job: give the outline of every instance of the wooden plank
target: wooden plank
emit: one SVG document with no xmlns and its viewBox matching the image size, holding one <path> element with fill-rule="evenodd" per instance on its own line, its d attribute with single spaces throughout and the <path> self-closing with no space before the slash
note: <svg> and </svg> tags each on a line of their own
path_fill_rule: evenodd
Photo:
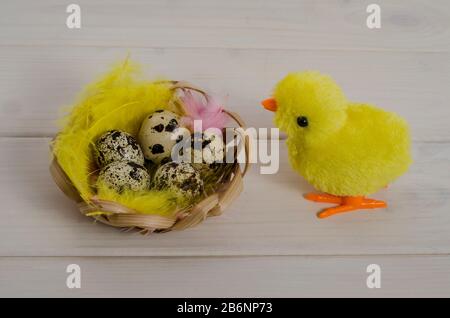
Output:
<svg viewBox="0 0 450 318">
<path fill-rule="evenodd" d="M 189 2 L 159 0 L 105 1 L 99 0 L 79 0 L 82 10 L 82 30 L 68 30 L 65 25 L 66 4 L 53 0 L 35 2 L 19 0 L 2 4 L 0 15 L 0 198 L 3 203 L 0 226 L 0 296 L 80 296 L 216 297 L 446 297 L 450 296 L 450 213 L 450 173 L 448 167 L 450 152 L 450 113 L 448 109 L 450 73 L 449 53 L 450 7 L 445 0 L 378 1 L 382 9 L 382 30 L 370 30 L 365 26 L 367 2 L 337 0 L 229 1 L 194 0 Z M 123 58 L 129 51 L 133 59 L 152 66 L 150 74 L 191 81 L 225 98 L 229 109 L 239 112 L 252 127 L 272 127 L 272 114 L 260 110 L 258 102 L 269 94 L 275 82 L 291 70 L 316 69 L 332 74 L 342 86 L 351 100 L 370 102 L 401 113 L 412 125 L 415 162 L 410 172 L 389 188 L 373 196 L 390 202 L 387 210 L 349 214 L 325 220 L 316 219 L 315 214 L 323 205 L 310 203 L 300 197 L 312 188 L 289 168 L 285 146 L 281 145 L 280 171 L 274 175 L 261 175 L 257 164 L 245 179 L 245 192 L 223 216 L 209 219 L 200 226 L 186 231 L 147 236 L 121 232 L 103 225 L 94 225 L 91 220 L 80 215 L 74 205 L 57 190 L 48 173 L 48 138 L 55 133 L 59 107 L 70 103 L 81 87 L 106 70 L 110 63 Z M 72 262 L 82 266 L 82 290 L 67 290 L 65 267 Z M 366 286 L 366 266 L 373 262 L 382 267 L 382 289 L 369 291 Z"/>
<path fill-rule="evenodd" d="M 170 256 L 241 255 L 320 255 L 389 254 L 430 254 L 450 252 L 450 215 L 448 209 L 450 201 L 448 159 L 450 155 L 450 143 L 415 143 L 414 148 L 415 162 L 410 172 L 393 185 L 373 197 L 388 200 L 389 209 L 372 212 L 358 212 L 322 220 L 317 219 L 315 215 L 324 205 L 309 202 L 301 198 L 302 194 L 312 190 L 288 165 L 285 146 L 281 144 L 280 169 L 276 175 L 260 175 L 258 167 L 254 167 L 245 179 L 245 189 L 241 196 L 224 215 L 209 219 L 198 227 L 181 232 L 173 232 L 145 237 L 135 233 L 124 233 L 103 225 L 95 225 L 87 218 L 80 215 L 74 204 L 61 194 L 52 181 L 47 168 L 49 161 L 47 146 L 49 139 L 39 138 L 1 138 L 0 173 L 0 199 L 2 203 L 2 220 L 0 224 L 0 256 Z"/>
<path fill-rule="evenodd" d="M 178 1 L 122 1 L 80 0 L 76 2 L 81 6 L 82 20 L 82 29 L 71 30 L 66 27 L 66 4 L 53 0 L 35 2 L 23 1 L 11 1 L 3 4 L 0 19 L 0 41 L 1 45 L 46 46 L 102 46 L 170 48 L 177 47 L 261 48 L 284 49 L 395 50 L 449 51 L 450 30 L 449 26 L 450 8 L 445 0 L 436 1 L 412 0 L 407 2 L 383 0 L 376 1 L 381 6 L 382 29 L 372 30 L 365 25 L 368 15 L 366 9 L 370 2 L 337 0 L 319 1 L 310 0 L 262 1 L 254 0 L 243 2 L 238 0 L 222 1 L 199 0 L 186 2 Z"/>
<path fill-rule="evenodd" d="M 214 93 L 224 99 L 228 108 L 239 112 L 251 127 L 272 127 L 272 114 L 260 108 L 260 101 L 270 94 L 275 83 L 290 71 L 309 69 L 316 69 L 333 75 L 342 86 L 350 100 L 369 102 L 400 113 L 410 121 L 414 140 L 423 141 L 449 141 L 450 131 L 450 113 L 448 109 L 450 73 L 449 53 L 424 54 L 420 53 L 310 51 L 202 49 L 137 49 L 132 51 L 132 58 L 146 65 L 151 65 L 151 74 L 163 74 L 170 78 L 188 80 Z M 52 136 L 57 130 L 56 119 L 61 116 L 60 107 L 70 104 L 83 86 L 107 70 L 110 64 L 125 57 L 127 53 L 121 48 L 40 48 L 34 49 L 14 47 L 2 48 L 0 67 L 0 136 Z"/>
<path fill-rule="evenodd" d="M 72 257 L 68 258 L 0 258 L 0 297 L 450 297 L 450 256 L 381 256 L 313 257 L 257 257 L 141 258 Z M 69 264 L 78 264 L 81 269 L 81 289 L 67 289 L 66 284 L 67 274 L 66 269 Z M 369 289 L 366 284 L 367 276 L 366 269 L 369 264 L 378 264 L 381 268 L 381 289 Z"/>
</svg>

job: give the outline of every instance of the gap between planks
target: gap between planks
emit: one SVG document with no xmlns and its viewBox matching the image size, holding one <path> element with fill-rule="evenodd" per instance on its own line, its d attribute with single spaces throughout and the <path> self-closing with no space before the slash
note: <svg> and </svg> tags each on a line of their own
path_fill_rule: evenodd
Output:
<svg viewBox="0 0 450 318">
<path fill-rule="evenodd" d="M 148 258 L 155 259 L 196 259 L 211 258 L 220 259 L 265 258 L 269 258 L 273 257 L 280 258 L 357 258 L 359 257 L 364 258 L 368 257 L 372 258 L 385 257 L 396 257 L 400 258 L 419 257 L 450 257 L 450 253 L 404 253 L 406 254 L 398 253 L 387 253 L 371 254 L 360 253 L 358 254 L 257 254 L 253 254 L 205 255 L 155 255 L 103 255 L 99 256 L 81 255 L 60 255 L 62 256 L 54 255 L 16 255 L 14 256 L 0 255 L 0 259 L 61 259 L 86 258 L 97 259 L 144 259 Z"/>
<path fill-rule="evenodd" d="M 22 140 L 31 139 L 48 139 L 49 141 L 55 137 L 54 135 L 45 135 L 47 134 L 39 135 L 29 135 L 25 134 L 23 135 L 1 136 L 0 135 L 0 140 L 3 139 L 7 140 L 10 139 L 18 139 Z M 449 144 L 450 140 L 418 140 L 412 139 L 411 142 L 417 144 Z M 278 140 L 283 141 L 287 140 L 287 136 L 285 134 L 281 133 L 280 134 L 280 138 L 279 136 Z M 258 136 L 256 140 L 272 140 L 272 138 L 261 138 Z"/>
<path fill-rule="evenodd" d="M 324 48 L 278 48 L 264 47 L 252 48 L 242 47 L 232 48 L 224 46 L 203 46 L 188 47 L 180 46 L 181 47 L 174 46 L 166 47 L 168 46 L 136 45 L 127 45 L 127 46 L 100 44 L 93 45 L 71 44 L 62 44 L 60 45 L 54 44 L 0 44 L 0 48 L 46 48 L 50 49 L 55 48 L 73 48 L 108 49 L 129 49 L 138 50 L 142 49 L 149 50 L 193 50 L 219 50 L 242 51 L 261 51 L 265 52 L 269 51 L 286 52 L 322 52 L 335 52 L 340 53 L 344 52 L 375 53 L 407 53 L 430 54 L 445 54 L 450 53 L 450 50 L 431 50 L 409 49 L 393 49 L 383 48 L 379 49 L 373 48 L 340 48 L 336 47 Z"/>
</svg>

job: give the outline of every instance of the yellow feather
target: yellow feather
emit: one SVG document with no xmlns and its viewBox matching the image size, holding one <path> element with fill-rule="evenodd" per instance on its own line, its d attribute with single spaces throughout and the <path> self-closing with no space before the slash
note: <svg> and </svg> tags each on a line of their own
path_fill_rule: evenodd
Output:
<svg viewBox="0 0 450 318">
<path fill-rule="evenodd" d="M 178 206 L 182 205 L 183 202 L 179 200 L 171 193 L 167 191 L 158 191 L 154 190 L 139 192 L 125 191 L 120 194 L 102 183 L 97 183 L 97 198 L 113 201 L 144 214 L 155 214 L 165 216 L 171 216 Z"/>
<path fill-rule="evenodd" d="M 123 130 L 135 136 L 143 119 L 149 114 L 156 110 L 169 108 L 169 103 L 173 96 L 170 85 L 163 81 L 150 81 L 140 78 L 139 66 L 127 60 L 114 68 L 99 80 L 87 86 L 78 101 L 72 108 L 70 114 L 62 120 L 63 128 L 54 141 L 53 152 L 60 165 L 84 200 L 89 201 L 96 193 L 91 184 L 91 176 L 96 169 L 92 155 L 92 145 L 96 138 L 105 132 L 112 129 Z M 152 190 L 145 193 L 127 193 L 121 196 L 113 191 L 102 189 L 96 196 L 101 199 L 116 201 L 143 213 L 166 215 L 174 212 L 176 208 L 172 194 L 168 192 Z"/>
</svg>

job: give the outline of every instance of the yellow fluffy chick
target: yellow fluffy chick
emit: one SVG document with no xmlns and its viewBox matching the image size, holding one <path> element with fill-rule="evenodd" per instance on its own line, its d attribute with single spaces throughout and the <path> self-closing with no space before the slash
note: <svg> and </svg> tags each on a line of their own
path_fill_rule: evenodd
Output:
<svg viewBox="0 0 450 318">
<path fill-rule="evenodd" d="M 273 97 L 261 102 L 265 108 L 275 112 L 275 124 L 288 135 L 287 143 L 291 166 L 323 194 L 308 193 L 305 198 L 313 201 L 339 204 L 335 207 L 324 210 L 317 215 L 323 218 L 339 213 L 363 209 L 383 208 L 387 206 L 385 202 L 366 198 L 365 196 L 373 193 L 386 186 L 407 171 L 411 163 L 409 130 L 406 121 L 398 115 L 367 104 L 352 103 L 347 100 L 340 88 L 328 75 L 312 72 L 292 73 L 287 76 L 276 86 Z"/>
</svg>

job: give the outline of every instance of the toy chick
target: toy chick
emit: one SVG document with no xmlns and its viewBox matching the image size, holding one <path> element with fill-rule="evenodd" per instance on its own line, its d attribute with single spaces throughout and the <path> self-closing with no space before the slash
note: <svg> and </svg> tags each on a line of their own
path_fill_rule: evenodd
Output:
<svg viewBox="0 0 450 318">
<path fill-rule="evenodd" d="M 386 208 L 387 203 L 365 197 L 385 187 L 406 172 L 412 161 L 410 154 L 410 138 L 408 125 L 405 120 L 396 114 L 368 104 L 353 103 L 347 100 L 339 86 L 328 76 L 312 71 L 298 73 L 290 73 L 276 87 L 272 97 L 261 102 L 266 109 L 275 112 L 275 124 L 288 135 L 287 143 L 290 162 L 293 168 L 321 193 L 310 193 L 305 195 L 306 199 L 317 202 L 332 203 L 338 205 L 324 210 L 318 214 L 318 218 L 325 218 L 336 214 L 363 209 Z"/>
</svg>

